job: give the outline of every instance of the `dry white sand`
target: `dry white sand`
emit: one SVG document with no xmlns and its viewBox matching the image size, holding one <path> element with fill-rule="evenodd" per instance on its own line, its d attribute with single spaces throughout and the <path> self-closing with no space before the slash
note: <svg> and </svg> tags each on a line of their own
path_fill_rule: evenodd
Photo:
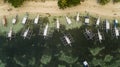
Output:
<svg viewBox="0 0 120 67">
<path fill-rule="evenodd" d="M 50 13 L 52 15 L 60 15 L 69 13 L 73 13 L 78 12 L 83 13 L 88 12 L 89 14 L 101 16 L 108 17 L 116 18 L 120 17 L 120 3 L 114 4 L 112 2 L 107 4 L 104 6 L 99 5 L 96 1 L 97 0 L 85 0 L 87 1 L 80 3 L 82 4 L 74 7 L 73 7 L 62 10 L 58 8 L 57 3 L 57 1 L 47 1 L 44 3 L 40 2 L 28 1 L 30 2 L 25 2 L 21 7 L 17 8 L 12 7 L 10 4 L 6 3 L 4 3 L 0 2 L 0 16 L 6 15 L 17 14 L 28 12 L 33 13 Z M 9 9 L 12 8 L 12 10 L 10 11 L 7 10 Z"/>
</svg>

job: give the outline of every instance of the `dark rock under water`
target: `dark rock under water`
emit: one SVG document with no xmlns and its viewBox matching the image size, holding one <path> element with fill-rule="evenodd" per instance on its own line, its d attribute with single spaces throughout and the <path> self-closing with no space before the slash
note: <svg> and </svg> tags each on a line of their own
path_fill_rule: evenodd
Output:
<svg viewBox="0 0 120 67">
<path fill-rule="evenodd" d="M 11 40 L 7 40 L 6 37 L 2 36 L 0 36 L 0 57 L 1 63 L 5 64 L 4 67 L 61 67 L 59 66 L 66 67 L 83 67 L 82 62 L 85 60 L 87 60 L 90 66 L 91 67 L 105 67 L 103 66 L 112 67 L 119 67 L 120 59 L 120 52 L 119 54 L 120 48 L 120 39 L 111 39 L 111 36 L 105 33 L 104 32 L 105 40 L 101 43 L 100 43 L 94 39 L 95 40 L 87 40 L 83 34 L 84 26 L 83 27 L 67 30 L 63 30 L 66 32 L 71 34 L 74 39 L 74 42 L 72 43 L 72 47 L 63 45 L 60 39 L 60 38 L 62 35 L 62 33 L 57 31 L 54 31 L 52 37 L 46 38 L 45 40 L 43 36 L 40 35 L 39 36 L 37 30 L 36 33 L 34 28 L 33 27 L 34 35 L 29 39 L 23 39 L 20 35 L 21 32 L 17 33 L 15 38 Z M 109 59 L 111 60 L 108 60 Z"/>
</svg>

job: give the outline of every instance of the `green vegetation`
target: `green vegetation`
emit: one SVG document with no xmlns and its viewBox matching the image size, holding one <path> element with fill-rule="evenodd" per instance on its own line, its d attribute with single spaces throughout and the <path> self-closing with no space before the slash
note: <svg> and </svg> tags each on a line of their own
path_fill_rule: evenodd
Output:
<svg viewBox="0 0 120 67">
<path fill-rule="evenodd" d="M 98 0 L 98 4 L 99 3 L 102 5 L 104 5 L 110 2 L 111 0 Z M 120 2 L 120 0 L 112 0 L 113 2 L 114 3 Z"/>
<path fill-rule="evenodd" d="M 102 5 L 104 5 L 110 2 L 110 0 L 98 0 L 98 2 Z"/>
<path fill-rule="evenodd" d="M 63 9 L 67 7 L 75 6 L 79 4 L 85 0 L 58 0 L 58 5 L 60 9 Z M 104 5 L 110 2 L 111 0 L 98 0 L 98 3 L 102 5 Z M 112 0 L 114 3 L 120 2 L 120 0 Z"/>
<path fill-rule="evenodd" d="M 12 4 L 12 6 L 14 6 L 16 8 L 21 6 L 25 0 L 5 0 L 6 3 L 6 1 Z"/>
<path fill-rule="evenodd" d="M 120 2 L 120 0 L 113 0 L 114 3 Z"/>
<path fill-rule="evenodd" d="M 58 0 L 58 5 L 60 9 L 64 9 L 68 7 L 75 6 L 81 3 L 82 2 L 84 2 L 84 0 Z M 12 6 L 16 7 L 15 8 L 19 7 L 23 4 L 25 0 L 5 0 L 3 1 L 8 2 L 12 4 Z M 111 0 L 98 0 L 98 4 L 99 3 L 102 5 L 104 5 L 110 2 Z M 120 0 L 112 0 L 114 3 L 120 2 Z"/>
<path fill-rule="evenodd" d="M 75 6 L 79 4 L 80 4 L 81 0 L 58 0 L 58 5 L 60 9 L 63 9 L 67 7 Z"/>
</svg>

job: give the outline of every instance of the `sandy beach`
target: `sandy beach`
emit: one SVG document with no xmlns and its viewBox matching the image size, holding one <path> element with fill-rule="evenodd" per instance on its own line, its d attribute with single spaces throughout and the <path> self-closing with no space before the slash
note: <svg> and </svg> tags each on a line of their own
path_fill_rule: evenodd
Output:
<svg viewBox="0 0 120 67">
<path fill-rule="evenodd" d="M 100 5 L 95 1 L 97 0 L 85 0 L 87 1 L 80 3 L 82 4 L 74 7 L 73 7 L 65 9 L 64 10 L 60 9 L 59 8 L 57 5 L 57 1 L 46 1 L 45 3 L 41 2 L 29 1 L 28 3 L 27 1 L 25 2 L 24 3 L 21 7 L 17 8 L 12 7 L 10 4 L 6 3 L 4 3 L 0 2 L 0 16 L 7 15 L 18 14 L 27 12 L 34 13 L 50 13 L 52 15 L 60 15 L 70 13 L 80 12 L 81 13 L 86 13 L 86 12 L 92 15 L 100 16 L 109 17 L 116 18 L 120 17 L 120 3 L 114 4 L 111 2 L 105 5 L 105 6 Z"/>
</svg>

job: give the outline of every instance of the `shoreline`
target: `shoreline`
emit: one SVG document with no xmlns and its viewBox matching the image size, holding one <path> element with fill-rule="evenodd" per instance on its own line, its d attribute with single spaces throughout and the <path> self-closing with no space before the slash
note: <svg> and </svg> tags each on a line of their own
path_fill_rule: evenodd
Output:
<svg viewBox="0 0 120 67">
<path fill-rule="evenodd" d="M 95 16 L 99 16 L 107 19 L 116 18 L 118 19 L 120 17 L 119 13 L 120 15 L 120 7 L 119 5 L 120 3 L 115 4 L 115 5 L 111 3 L 109 3 L 104 6 L 102 6 L 95 2 L 97 1 L 93 0 L 88 0 L 86 1 L 81 3 L 81 5 L 78 5 L 74 7 L 63 9 L 65 10 L 59 9 L 59 7 L 57 5 L 57 1 L 46 1 L 45 3 L 41 2 L 37 2 L 31 1 L 27 2 L 29 1 L 24 2 L 24 3 L 21 7 L 17 8 L 12 7 L 10 4 L 6 3 L 1 4 L 0 7 L 0 14 L 1 12 L 0 16 L 7 15 L 8 17 L 8 15 L 23 14 L 26 12 L 33 14 L 39 14 L 37 13 L 44 15 L 47 13 L 51 14 L 53 16 L 63 16 L 69 13 L 72 14 L 77 13 L 75 12 L 79 12 L 81 14 L 86 14 L 86 12 L 90 14 L 91 15 Z M 7 11 L 10 9 L 12 9 L 11 11 Z"/>
<path fill-rule="evenodd" d="M 48 19 L 49 19 L 49 23 L 51 27 L 56 27 L 54 26 L 55 22 L 54 19 L 57 18 L 59 18 L 61 24 L 65 25 L 66 26 L 66 30 L 70 29 L 79 28 L 81 27 L 82 23 L 84 23 L 84 18 L 79 18 L 81 19 L 78 24 L 74 18 L 77 14 L 78 13 L 69 13 L 71 14 L 68 14 L 64 15 L 66 14 L 59 16 L 55 16 L 57 15 L 52 16 L 54 15 L 49 16 L 49 17 L 45 14 L 43 15 L 40 14 L 40 17 L 45 18 L 43 17 L 48 17 Z M 22 14 L 18 14 L 18 20 L 16 24 L 14 26 L 12 23 L 12 19 L 16 16 L 14 15 L 9 15 L 7 18 L 7 23 L 8 23 L 7 27 L 4 27 L 2 23 L 3 22 L 0 22 L 1 26 L 0 24 L 0 33 L 5 33 L 9 31 L 9 29 L 11 26 L 14 27 L 14 32 L 16 32 L 16 33 L 20 31 L 24 26 L 21 22 L 22 22 L 22 20 L 25 15 L 25 13 L 20 13 Z M 66 22 L 65 16 L 67 15 L 70 19 L 71 19 L 73 24 L 72 25 L 68 25 Z M 38 13 L 35 14 L 31 13 L 27 13 L 29 14 L 28 19 L 30 19 L 34 20 L 34 17 L 35 19 Z M 94 24 L 96 22 L 94 21 L 93 23 L 93 19 L 98 17 L 95 15 L 90 15 L 92 14 L 89 15 L 91 19 L 90 18 L 90 23 Z M 88 14 L 81 14 L 80 12 L 80 17 L 84 17 Z M 110 18 L 106 20 L 109 20 L 110 23 L 114 22 L 113 21 L 113 17 L 111 20 Z M 104 21 L 105 19 L 106 18 L 101 17 L 101 21 Z M 0 17 L 1 21 L 3 17 Z M 119 22 L 119 19 L 118 20 Z"/>
</svg>

